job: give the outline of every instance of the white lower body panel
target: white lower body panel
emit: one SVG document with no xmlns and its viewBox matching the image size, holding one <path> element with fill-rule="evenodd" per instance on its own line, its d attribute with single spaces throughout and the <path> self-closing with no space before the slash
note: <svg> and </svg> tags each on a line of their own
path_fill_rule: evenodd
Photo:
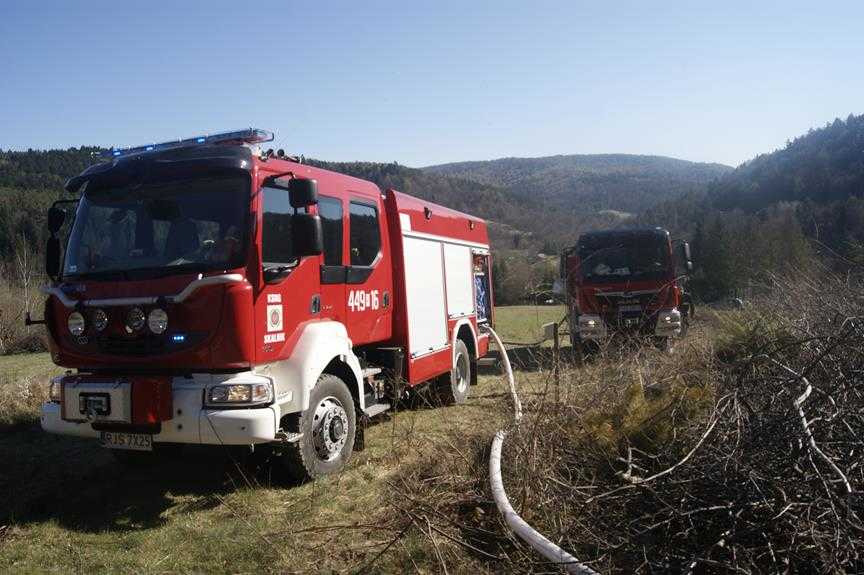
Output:
<svg viewBox="0 0 864 575">
<path fill-rule="evenodd" d="M 211 382 L 211 375 L 201 375 L 190 379 L 176 377 L 172 383 L 172 419 L 161 422 L 161 432 L 152 436 L 155 443 L 173 443 L 223 445 L 246 445 L 270 442 L 275 439 L 282 413 L 279 405 L 251 408 L 214 409 L 203 406 L 203 395 L 207 383 Z M 63 420 L 60 403 L 46 403 L 42 405 L 41 426 L 46 432 L 88 438 L 100 438 L 100 431 L 93 429 L 91 423 Z"/>
</svg>

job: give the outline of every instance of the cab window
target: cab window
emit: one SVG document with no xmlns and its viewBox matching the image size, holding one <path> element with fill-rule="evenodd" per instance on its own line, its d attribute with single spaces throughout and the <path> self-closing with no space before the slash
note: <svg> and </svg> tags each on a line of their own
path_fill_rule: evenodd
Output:
<svg viewBox="0 0 864 575">
<path fill-rule="evenodd" d="M 343 214 L 342 201 L 336 198 L 320 196 L 318 206 L 318 211 L 322 221 L 324 249 L 324 265 L 331 266 L 342 266 L 343 240 Z"/>
<path fill-rule="evenodd" d="M 294 211 L 290 204 L 288 191 L 269 187 L 262 187 L 263 202 L 262 257 L 265 266 L 276 264 L 286 264 L 294 262 L 295 258 L 291 240 L 291 217 Z"/>
<path fill-rule="evenodd" d="M 362 266 L 370 266 L 379 254 L 381 243 L 377 207 L 364 203 L 352 201 L 350 205 L 350 243 L 351 265 Z"/>
</svg>

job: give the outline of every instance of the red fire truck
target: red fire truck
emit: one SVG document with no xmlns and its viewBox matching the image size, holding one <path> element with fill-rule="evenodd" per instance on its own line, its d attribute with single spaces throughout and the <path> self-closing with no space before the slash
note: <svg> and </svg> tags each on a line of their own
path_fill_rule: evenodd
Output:
<svg viewBox="0 0 864 575">
<path fill-rule="evenodd" d="M 53 361 L 72 370 L 52 381 L 50 401 L 42 407 L 41 425 L 47 432 L 95 438 L 117 450 L 150 451 L 161 444 L 272 445 L 300 476 L 311 478 L 340 470 L 362 443 L 363 423 L 386 410 L 410 388 L 432 381 L 450 402 L 464 402 L 476 377 L 475 363 L 490 347 L 483 325 L 492 322 L 490 260 L 487 226 L 482 220 L 356 178 L 309 166 L 262 145 L 273 137 L 269 131 L 253 129 L 149 146 L 109 151 L 108 158 L 68 181 L 66 189 L 77 196 L 73 219 L 67 223 L 62 201 L 50 209 L 46 269 L 51 280 L 44 312 Z M 58 237 L 69 233 L 64 250 Z"/>
<path fill-rule="evenodd" d="M 577 245 L 564 251 L 561 257 L 561 273 L 569 309 L 571 342 L 574 348 L 595 346 L 615 333 L 653 337 L 659 348 L 665 348 L 686 329 L 693 310 L 692 300 L 684 288 L 684 280 L 692 268 L 689 245 L 682 241 L 674 255 L 669 232 L 659 227 L 595 231 L 580 235 Z"/>
</svg>

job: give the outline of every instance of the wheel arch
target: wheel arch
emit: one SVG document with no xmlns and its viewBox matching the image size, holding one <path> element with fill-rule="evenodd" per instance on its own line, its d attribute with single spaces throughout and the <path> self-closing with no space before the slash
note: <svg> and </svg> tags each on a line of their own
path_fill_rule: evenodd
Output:
<svg viewBox="0 0 864 575">
<path fill-rule="evenodd" d="M 343 380 L 357 403 L 357 408 L 361 410 L 365 408 L 362 390 L 362 372 L 359 360 L 353 352 L 352 343 L 343 324 L 335 321 L 322 321 L 308 324 L 304 329 L 290 357 L 257 367 L 254 372 L 273 378 L 276 389 L 276 401 L 280 406 L 282 415 L 304 411 L 308 408 L 310 394 L 322 373 L 331 373 Z"/>
<path fill-rule="evenodd" d="M 365 395 L 363 391 L 362 375 L 359 379 L 350 365 L 337 356 L 332 359 L 323 370 L 321 374 L 328 374 L 336 376 L 345 383 L 355 403 L 355 409 L 362 412 L 365 407 L 364 403 Z"/>
<path fill-rule="evenodd" d="M 456 323 L 454 327 L 452 340 L 454 344 L 457 340 L 461 340 L 467 347 L 471 360 L 472 367 L 471 372 L 471 385 L 476 385 L 477 381 L 477 370 L 476 368 L 479 350 L 477 343 L 477 338 L 476 333 L 472 324 L 469 320 L 464 319 Z M 453 347 L 452 364 L 455 365 L 455 345 Z"/>
</svg>

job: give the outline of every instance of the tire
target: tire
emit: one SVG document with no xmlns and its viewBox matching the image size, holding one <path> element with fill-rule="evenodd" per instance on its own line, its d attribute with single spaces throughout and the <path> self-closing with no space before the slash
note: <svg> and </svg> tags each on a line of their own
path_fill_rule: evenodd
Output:
<svg viewBox="0 0 864 575">
<path fill-rule="evenodd" d="M 441 391 L 442 399 L 445 404 L 463 404 L 467 401 L 470 391 L 470 387 L 472 376 L 472 360 L 466 345 L 461 339 L 457 339 L 454 345 L 454 357 L 453 366 L 448 377 L 442 378 L 441 387 Z"/>
<path fill-rule="evenodd" d="M 348 463 L 352 454 L 357 430 L 357 417 L 354 401 L 348 387 L 338 376 L 324 373 L 318 380 L 311 393 L 309 407 L 306 411 L 298 414 L 291 414 L 282 419 L 286 431 L 304 434 L 297 442 L 289 444 L 282 454 L 282 462 L 289 475 L 295 480 L 304 481 L 312 480 L 341 471 Z"/>
<path fill-rule="evenodd" d="M 682 324 L 680 333 L 678 337 L 682 338 L 686 336 L 689 330 L 690 326 L 690 317 L 689 313 L 682 316 Z"/>
<path fill-rule="evenodd" d="M 666 353 L 670 353 L 672 349 L 672 338 L 665 336 L 654 336 L 654 344 L 656 348 L 662 352 Z"/>
</svg>

